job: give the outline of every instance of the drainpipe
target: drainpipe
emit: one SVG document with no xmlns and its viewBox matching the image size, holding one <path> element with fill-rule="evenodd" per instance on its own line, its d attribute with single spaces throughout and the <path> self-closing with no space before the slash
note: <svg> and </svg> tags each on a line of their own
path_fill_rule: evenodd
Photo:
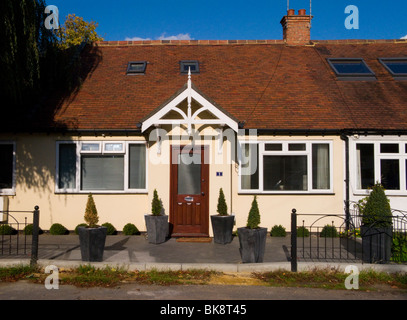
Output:
<svg viewBox="0 0 407 320">
<path fill-rule="evenodd" d="M 349 182 L 350 177 L 349 158 L 349 139 L 345 132 L 341 134 L 341 139 L 344 141 L 345 145 L 345 197 L 345 208 L 346 226 L 346 230 L 350 229 L 349 228 L 350 214 L 350 202 L 349 204 L 350 198 L 350 190 L 349 186 L 350 180 Z"/>
</svg>

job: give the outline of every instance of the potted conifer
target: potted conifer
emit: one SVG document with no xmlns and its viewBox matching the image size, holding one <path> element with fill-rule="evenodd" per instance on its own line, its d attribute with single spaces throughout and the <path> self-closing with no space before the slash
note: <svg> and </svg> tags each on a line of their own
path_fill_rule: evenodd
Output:
<svg viewBox="0 0 407 320">
<path fill-rule="evenodd" d="M 78 232 L 80 244 L 82 260 L 83 261 L 99 262 L 103 260 L 103 254 L 104 250 L 107 231 L 106 227 L 97 225 L 99 219 L 95 203 L 92 194 L 89 194 L 86 206 L 84 218 L 88 226 L 82 226 L 78 227 Z"/>
<path fill-rule="evenodd" d="M 233 237 L 234 216 L 227 213 L 228 209 L 222 187 L 220 188 L 218 200 L 217 209 L 218 215 L 211 215 L 211 219 L 212 227 L 214 238 L 214 242 L 220 244 L 227 244 L 232 241 Z"/>
<path fill-rule="evenodd" d="M 376 183 L 372 188 L 372 190 L 369 196 L 359 201 L 359 209 L 362 216 L 361 235 L 362 239 L 363 261 L 370 263 L 377 263 L 389 261 L 391 256 L 392 236 L 392 215 L 389 200 L 385 194 L 385 191 L 383 187 L 380 183 Z"/>
<path fill-rule="evenodd" d="M 259 227 L 260 223 L 260 214 L 259 210 L 256 196 L 254 196 L 248 218 L 246 227 L 238 228 L 238 233 L 240 248 L 240 252 L 243 263 L 256 263 L 263 262 L 264 253 L 267 234 L 267 228 Z"/>
<path fill-rule="evenodd" d="M 162 213 L 163 209 L 161 201 L 158 196 L 156 188 L 153 195 L 152 206 L 151 214 L 146 214 L 145 219 L 147 232 L 147 236 L 149 243 L 158 244 L 165 242 L 168 236 L 169 231 L 168 216 Z"/>
</svg>

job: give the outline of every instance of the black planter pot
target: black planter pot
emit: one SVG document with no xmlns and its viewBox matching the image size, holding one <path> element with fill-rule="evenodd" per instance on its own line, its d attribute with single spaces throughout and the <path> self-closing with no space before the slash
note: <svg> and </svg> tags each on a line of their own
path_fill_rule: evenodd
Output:
<svg viewBox="0 0 407 320">
<path fill-rule="evenodd" d="M 392 227 L 383 227 L 361 226 L 362 246 L 363 254 L 362 258 L 363 262 L 372 263 L 384 263 L 390 261 L 391 256 L 392 238 Z"/>
<path fill-rule="evenodd" d="M 211 218 L 212 227 L 214 238 L 214 242 L 220 244 L 227 244 L 231 242 L 233 238 L 232 231 L 233 233 L 234 219 L 234 215 L 221 216 L 219 215 L 212 215 Z"/>
<path fill-rule="evenodd" d="M 105 244 L 106 237 L 107 233 L 107 227 L 88 228 L 84 227 L 79 227 L 78 230 L 81 251 L 82 261 L 99 262 L 103 261 L 103 255 Z"/>
<path fill-rule="evenodd" d="M 241 228 L 238 228 L 238 234 L 240 246 L 240 250 L 241 258 L 243 263 L 258 263 L 263 262 L 264 253 L 267 234 L 267 228 L 263 228 L 251 229 L 245 227 Z"/>
<path fill-rule="evenodd" d="M 169 230 L 168 215 L 161 215 L 157 216 L 151 215 L 145 215 L 145 220 L 147 231 L 148 241 L 149 243 L 158 244 L 165 242 L 168 238 Z"/>
</svg>

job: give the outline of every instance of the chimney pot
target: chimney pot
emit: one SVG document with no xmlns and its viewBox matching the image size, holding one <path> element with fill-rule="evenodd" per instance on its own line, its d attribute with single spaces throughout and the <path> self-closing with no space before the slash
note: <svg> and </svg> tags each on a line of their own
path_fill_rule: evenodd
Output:
<svg viewBox="0 0 407 320">
<path fill-rule="evenodd" d="M 295 15 L 295 10 L 294 9 L 290 9 L 287 11 L 287 15 Z"/>
<path fill-rule="evenodd" d="M 305 15 L 306 15 L 306 9 L 301 9 L 298 11 L 298 15 L 302 15 L 300 16 Z"/>
</svg>

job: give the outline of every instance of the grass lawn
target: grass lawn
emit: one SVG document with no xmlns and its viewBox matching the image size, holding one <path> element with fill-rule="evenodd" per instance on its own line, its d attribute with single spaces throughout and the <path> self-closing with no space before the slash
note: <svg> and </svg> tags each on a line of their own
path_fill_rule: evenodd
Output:
<svg viewBox="0 0 407 320">
<path fill-rule="evenodd" d="M 112 267 L 99 268 L 89 265 L 82 265 L 76 268 L 58 268 L 59 285 L 69 284 L 81 287 L 92 287 L 96 286 L 107 287 L 112 287 L 127 283 L 132 283 L 162 285 L 178 285 L 189 284 L 200 285 L 204 284 L 219 285 L 255 285 L 316 288 L 335 289 L 345 289 L 345 280 L 348 274 L 335 270 L 317 270 L 295 273 L 281 270 L 277 271 L 247 274 L 231 273 L 226 273 L 204 270 L 166 271 L 130 271 L 120 267 L 116 268 Z M 407 290 L 407 273 L 387 273 L 370 270 L 359 272 L 359 290 L 374 290 L 381 288 Z M 44 283 L 49 274 L 44 272 L 44 269 L 22 265 L 0 268 L 0 282 L 10 282 L 22 280 L 27 280 L 36 283 Z"/>
</svg>

